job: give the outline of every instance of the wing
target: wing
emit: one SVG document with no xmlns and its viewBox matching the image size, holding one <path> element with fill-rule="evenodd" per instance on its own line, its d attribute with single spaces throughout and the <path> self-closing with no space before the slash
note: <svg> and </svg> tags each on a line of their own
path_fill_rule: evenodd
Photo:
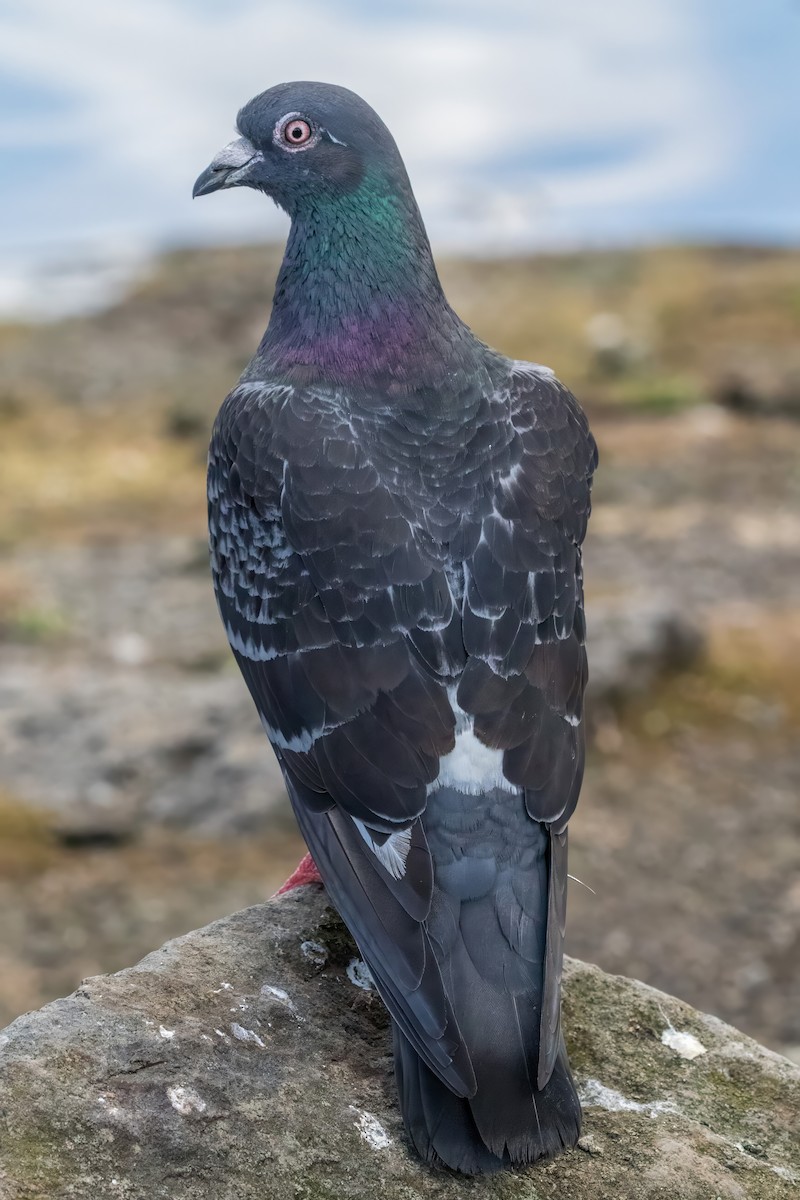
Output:
<svg viewBox="0 0 800 1200">
<path fill-rule="evenodd" d="M 298 822 L 336 905 L 353 933 L 391 1012 L 423 1059 L 457 1094 L 469 1094 L 475 1084 L 424 924 L 431 902 L 433 879 L 430 855 L 421 821 L 428 784 L 436 777 L 439 757 L 453 748 L 454 717 L 439 677 L 459 672 L 465 659 L 459 621 L 443 565 L 424 530 L 414 527 L 379 477 L 351 427 L 349 415 L 331 394 L 243 385 L 228 398 L 215 427 L 209 461 L 209 513 L 214 577 L 220 611 L 234 652 L 282 766 Z"/>
<path fill-rule="evenodd" d="M 460 679 L 457 698 L 484 744 L 503 750 L 503 773 L 523 789 L 531 818 L 552 827 L 541 1077 L 549 1075 L 558 1046 L 558 1000 L 566 877 L 564 827 L 577 797 L 582 766 L 581 701 L 586 676 L 579 548 L 585 528 L 594 448 L 578 405 L 550 376 L 520 368 L 503 381 L 461 437 L 461 460 L 451 461 L 451 483 L 423 501 L 403 473 L 353 424 L 353 409 L 328 391 L 241 384 L 224 405 L 215 428 L 209 463 L 209 511 L 215 586 L 229 640 L 281 763 L 298 822 L 337 907 L 355 936 L 391 1013 L 424 1062 L 458 1095 L 472 1095 L 476 1083 L 426 927 L 433 891 L 433 869 L 421 816 L 441 758 L 453 749 L 455 720 L 445 684 Z M 401 431 L 407 461 L 419 456 L 419 437 L 409 419 Z M 450 420 L 448 446 L 460 427 Z"/>
<path fill-rule="evenodd" d="M 550 829 L 549 891 L 538 1081 L 542 1088 L 552 1072 L 560 1043 L 559 1004 L 566 903 L 566 825 L 578 799 L 584 765 L 583 698 L 587 676 L 581 558 L 581 547 L 589 515 L 591 482 L 598 454 L 584 415 L 574 398 L 549 372 L 516 363 L 511 379 L 511 421 L 518 435 L 520 454 L 515 466 L 498 483 L 491 512 L 483 520 L 479 543 L 465 564 L 466 584 L 463 611 L 463 638 L 469 656 L 456 693 L 460 706 L 474 718 L 474 732 L 481 742 L 503 752 L 503 775 L 523 789 L 528 815 Z"/>
</svg>

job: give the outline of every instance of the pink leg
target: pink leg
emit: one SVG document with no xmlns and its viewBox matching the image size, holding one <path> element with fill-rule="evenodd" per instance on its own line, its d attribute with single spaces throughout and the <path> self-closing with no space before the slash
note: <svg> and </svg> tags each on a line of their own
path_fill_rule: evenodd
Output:
<svg viewBox="0 0 800 1200">
<path fill-rule="evenodd" d="M 294 871 L 275 894 L 276 896 L 284 894 L 300 886 L 313 883 L 319 883 L 323 882 L 311 855 L 307 853 Z"/>
</svg>

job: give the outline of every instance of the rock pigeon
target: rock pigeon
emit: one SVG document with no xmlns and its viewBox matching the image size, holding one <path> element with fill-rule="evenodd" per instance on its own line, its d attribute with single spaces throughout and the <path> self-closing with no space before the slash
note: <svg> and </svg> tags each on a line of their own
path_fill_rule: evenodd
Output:
<svg viewBox="0 0 800 1200">
<path fill-rule="evenodd" d="M 316 82 L 277 85 L 248 102 L 237 115 L 238 133 L 195 182 L 195 196 L 242 185 L 263 191 L 290 215 L 291 225 L 268 326 L 258 349 L 216 417 L 209 455 L 208 492 L 212 569 L 218 604 L 231 646 L 280 765 L 297 821 L 333 903 L 352 933 L 392 1018 L 398 1097 L 409 1139 L 425 1161 L 473 1175 L 553 1156 L 578 1139 L 581 1113 L 560 1029 L 560 996 L 567 876 L 567 823 L 578 798 L 584 759 L 582 701 L 587 676 L 581 558 L 597 449 L 579 404 L 547 368 L 508 359 L 479 341 L 446 302 L 407 173 L 393 138 L 373 109 L 350 90 Z M 426 134 L 447 139 L 447 120 L 433 111 Z"/>
</svg>

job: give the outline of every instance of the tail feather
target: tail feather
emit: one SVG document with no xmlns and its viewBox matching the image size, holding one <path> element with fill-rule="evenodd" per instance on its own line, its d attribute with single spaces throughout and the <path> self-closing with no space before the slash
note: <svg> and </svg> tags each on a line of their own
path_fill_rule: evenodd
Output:
<svg viewBox="0 0 800 1200">
<path fill-rule="evenodd" d="M 405 1037 L 393 1022 L 396 1079 L 401 1108 L 408 1135 L 419 1156 L 430 1165 L 437 1168 L 448 1168 L 470 1175 L 491 1173 L 507 1165 L 486 1147 L 477 1129 L 468 1100 L 455 1096 L 421 1060 Z"/>
<path fill-rule="evenodd" d="M 473 1175 L 553 1157 L 579 1139 L 581 1112 L 560 1029 L 560 970 L 563 939 L 563 886 L 566 876 L 566 839 L 524 816 L 505 856 L 497 849 L 492 857 L 465 854 L 448 863 L 445 844 L 432 828 L 432 846 L 438 870 L 427 928 L 453 1009 L 460 1039 L 474 1073 L 475 1087 L 467 1094 L 457 1095 L 421 1059 L 401 1029 L 395 1025 L 395 1062 L 401 1106 L 408 1134 L 416 1150 L 427 1162 Z M 437 795 L 440 814 L 450 797 Z M 507 801 L 503 814 L 510 820 Z"/>
<path fill-rule="evenodd" d="M 551 1078 L 543 1090 L 520 1089 L 514 1079 L 489 1092 L 479 1086 L 476 1098 L 458 1098 L 421 1060 L 402 1033 L 395 1028 L 395 1067 L 401 1106 L 409 1138 L 420 1157 L 434 1167 L 445 1167 L 470 1175 L 491 1173 L 513 1165 L 529 1164 L 558 1155 L 565 1148 L 574 1145 L 580 1135 L 581 1111 L 562 1044 Z"/>
</svg>

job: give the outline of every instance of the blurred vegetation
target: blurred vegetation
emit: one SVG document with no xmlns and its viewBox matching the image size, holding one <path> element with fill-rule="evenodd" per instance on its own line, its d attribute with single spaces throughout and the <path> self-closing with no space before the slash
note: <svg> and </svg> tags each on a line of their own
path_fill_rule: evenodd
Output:
<svg viewBox="0 0 800 1200">
<path fill-rule="evenodd" d="M 0 876 L 13 879 L 25 878 L 39 874 L 52 864 L 55 852 L 55 843 L 49 818 L 45 813 L 36 810 L 6 792 L 0 792 Z"/>
<path fill-rule="evenodd" d="M 756 735 L 763 750 L 769 743 L 782 749 L 793 744 L 800 725 L 800 621 L 795 611 L 787 611 L 780 625 L 740 625 L 729 619 L 708 628 L 708 644 L 701 662 L 665 676 L 645 698 L 627 698 L 615 714 L 621 726 L 653 747 L 659 742 L 664 747 L 688 730 L 744 737 Z"/>
</svg>

